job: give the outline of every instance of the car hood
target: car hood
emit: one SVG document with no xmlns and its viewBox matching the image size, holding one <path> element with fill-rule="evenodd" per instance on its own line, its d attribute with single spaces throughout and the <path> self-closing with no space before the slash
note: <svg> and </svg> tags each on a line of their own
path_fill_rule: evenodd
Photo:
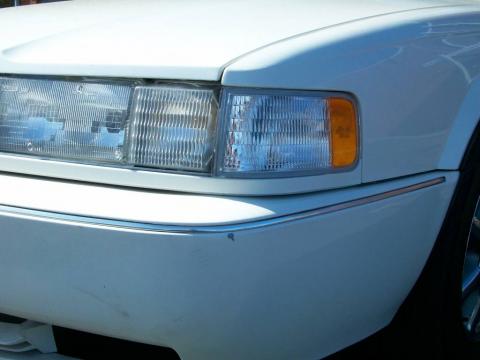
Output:
<svg viewBox="0 0 480 360">
<path fill-rule="evenodd" d="M 218 81 L 225 67 L 240 57 L 273 43 L 311 31 L 372 16 L 427 7 L 441 6 L 452 2 L 445 1 L 426 1 L 308 0 L 268 0 L 264 1 L 254 0 L 227 1 L 217 0 L 123 0 L 78 0 L 50 4 L 27 6 L 0 10 L 0 73 L 15 73 L 65 75 L 156 78 Z"/>
</svg>

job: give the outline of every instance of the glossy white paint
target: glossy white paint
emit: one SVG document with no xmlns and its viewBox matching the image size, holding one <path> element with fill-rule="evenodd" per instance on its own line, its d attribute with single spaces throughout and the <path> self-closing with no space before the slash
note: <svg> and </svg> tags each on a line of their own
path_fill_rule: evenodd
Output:
<svg viewBox="0 0 480 360">
<path fill-rule="evenodd" d="M 394 190 L 430 180 L 435 174 L 421 175 L 382 184 L 326 192 L 288 196 L 258 197 L 235 197 L 182 194 L 170 192 L 159 192 L 76 183 L 68 183 L 57 180 L 21 177 L 1 174 L 0 179 L 0 188 L 2 192 L 0 199 L 0 205 L 65 214 L 149 224 L 168 225 L 178 225 L 196 227 L 247 223 L 286 216 L 321 208 Z"/>
<path fill-rule="evenodd" d="M 31 157 L 0 154 L 0 171 L 51 177 L 55 178 L 75 180 L 105 184 L 170 191 L 224 195 L 249 195 L 253 196 L 264 195 L 291 194 L 344 187 L 359 184 L 361 180 L 361 159 L 354 169 L 346 172 L 310 176 L 287 178 L 251 179 L 225 178 L 171 172 L 151 171 L 139 169 L 129 169 L 117 167 L 99 166 L 42 159 Z"/>
<path fill-rule="evenodd" d="M 266 228 L 234 232 L 234 239 L 226 233 L 212 234 L 174 234 L 137 231 L 15 215 L 2 211 L 0 218 L 2 237 L 0 244 L 0 273 L 8 275 L 0 277 L 1 298 L 0 311 L 40 321 L 116 337 L 173 347 L 183 359 L 230 358 L 318 359 L 365 337 L 388 324 L 416 280 L 436 238 L 457 180 L 457 172 L 432 173 L 422 178 L 446 176 L 444 183 L 362 206 Z M 396 181 L 379 186 L 400 186 Z"/>
<path fill-rule="evenodd" d="M 240 180 L 85 165 L 5 155 L 0 156 L 0 170 L 28 174 L 135 187 L 212 194 L 252 195 L 290 194 L 337 188 L 439 169 L 455 169 L 478 118 L 471 108 L 480 114 L 474 84 L 478 70 L 479 6 L 448 6 L 451 2 L 419 1 L 391 2 L 362 2 L 363 7 L 352 1 L 286 3 L 284 7 L 274 6 L 272 2 L 248 3 L 193 2 L 175 3 L 146 0 L 136 3 L 80 0 L 72 2 L 5 10 L 0 13 L 0 20 L 6 24 L 25 23 L 15 36 L 0 36 L 0 72 L 57 75 L 143 77 L 170 79 L 218 80 L 223 71 L 222 84 L 232 86 L 242 86 L 347 91 L 358 97 L 361 116 L 361 158 L 357 167 L 350 172 L 297 178 Z M 193 21 L 192 16 L 213 24 L 212 15 L 219 19 L 217 24 L 222 30 Z M 128 18 L 129 31 L 122 31 Z M 460 112 L 462 101 L 466 109 Z"/>
<path fill-rule="evenodd" d="M 448 137 L 438 164 L 438 169 L 444 169 L 448 170 L 459 169 L 465 152 L 475 130 L 478 125 L 480 118 L 480 80 L 477 75 L 471 82 L 468 92 L 464 98 L 453 123 L 448 133 Z M 475 66 L 477 64 L 473 63 L 471 65 Z"/>
<path fill-rule="evenodd" d="M 385 2 L 367 1 L 348 1 L 287 2 L 281 7 L 268 1 L 255 3 L 175 2 L 143 0 L 137 3 L 82 0 L 41 6 L 41 11 L 28 7 L 0 11 L 0 21 L 6 24 L 25 23 L 18 32 L 7 37 L 0 36 L 0 72 L 56 75 L 146 77 L 167 79 L 218 80 L 223 72 L 223 85 L 349 91 L 359 99 L 361 117 L 361 158 L 356 168 L 350 172 L 295 178 L 269 179 L 233 179 L 93 166 L 0 154 L 0 169 L 5 171 L 124 186 L 209 194 L 254 195 L 294 194 L 349 186 L 438 169 L 456 169 L 464 149 L 478 118 L 472 111 L 472 106 L 480 113 L 474 85 L 478 70 L 479 6 L 448 6 L 452 2 L 418 1 Z M 200 17 L 210 24 L 221 9 L 225 10 L 216 25 L 223 27 L 221 32 L 192 20 Z M 119 56 L 127 44 L 130 50 Z M 470 105 L 465 100 L 471 90 Z M 466 109 L 460 112 L 462 101 Z"/>
<path fill-rule="evenodd" d="M 455 1 L 404 0 L 392 2 L 347 0 L 339 1 L 262 1 L 248 0 L 224 1 L 218 0 L 196 1 L 192 0 L 176 1 L 154 0 L 77 0 L 72 2 L 42 5 L 38 7 L 9 8 L 0 12 L 0 22 L 5 29 L 16 29 L 5 36 L 0 36 L 0 72 L 55 75 L 70 75 L 198 80 L 219 80 L 224 67 L 240 56 L 277 41 L 320 28 L 386 13 L 404 11 L 421 7 L 431 7 L 459 3 Z"/>
<path fill-rule="evenodd" d="M 357 97 L 361 107 L 362 133 L 362 182 L 368 182 L 432 170 L 440 167 L 454 168 L 471 134 L 471 129 L 477 121 L 480 108 L 475 83 L 479 71 L 480 47 L 480 7 L 440 8 L 388 15 L 350 23 L 311 33 L 267 47 L 244 57 L 228 67 L 225 71 L 222 83 L 231 86 L 251 86 L 281 88 L 322 89 L 349 91 Z M 443 158 L 456 158 L 446 167 Z M 457 115 L 464 101 L 466 107 L 462 114 Z M 464 100 L 471 90 L 470 100 Z"/>
<path fill-rule="evenodd" d="M 426 1 L 282 1 L 237 1 L 105 1 L 79 0 L 75 1 L 0 11 L 0 24 L 17 30 L 0 38 L 0 73 L 149 78 L 221 81 L 223 85 L 351 92 L 359 100 L 361 115 L 362 160 L 353 172 L 289 179 L 213 179 L 207 177 L 101 167 L 0 154 L 0 169 L 4 171 L 102 183 L 112 187 L 0 174 L 0 204 L 60 213 L 158 224 L 202 226 L 246 223 L 290 214 L 359 198 L 445 175 L 445 183 L 362 206 L 269 227 L 235 232 L 233 238 L 226 233 L 206 234 L 157 233 L 33 217 L 1 211 L 0 272 L 9 275 L 0 277 L 0 311 L 41 321 L 132 340 L 174 347 L 183 358 L 319 358 L 364 338 L 388 324 L 419 275 L 439 231 L 457 181 L 458 172 L 434 172 L 439 168 L 455 170 L 480 115 L 478 72 L 480 41 L 480 8 L 476 6 L 447 6 L 460 2 Z M 428 174 L 358 186 L 362 183 L 424 172 Z M 222 197 L 173 193 L 168 190 L 230 195 Z M 121 188 L 115 185 L 152 188 L 158 191 Z M 264 196 L 310 192 L 293 196 Z M 263 197 L 236 197 L 232 195 L 263 195 Z M 322 193 L 313 191 L 347 187 Z"/>
</svg>

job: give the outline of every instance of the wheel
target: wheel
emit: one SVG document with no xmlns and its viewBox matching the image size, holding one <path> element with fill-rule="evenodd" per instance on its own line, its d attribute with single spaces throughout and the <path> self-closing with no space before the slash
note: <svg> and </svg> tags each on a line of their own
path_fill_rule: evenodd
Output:
<svg viewBox="0 0 480 360">
<path fill-rule="evenodd" d="M 477 140 L 471 145 L 462 165 L 459 182 L 441 231 L 430 257 L 420 278 L 386 333 L 382 346 L 383 358 L 462 359 L 480 359 L 480 180 L 480 137 L 476 136 Z"/>
<path fill-rule="evenodd" d="M 470 229 L 467 240 L 462 273 L 462 286 L 461 309 L 463 326 L 467 339 L 475 343 L 480 341 L 480 204 L 478 198 L 472 219 Z"/>
</svg>

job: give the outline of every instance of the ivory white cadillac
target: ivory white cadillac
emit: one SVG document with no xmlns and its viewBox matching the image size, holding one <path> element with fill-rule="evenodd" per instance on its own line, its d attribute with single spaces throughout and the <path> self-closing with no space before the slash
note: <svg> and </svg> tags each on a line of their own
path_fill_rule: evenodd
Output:
<svg viewBox="0 0 480 360">
<path fill-rule="evenodd" d="M 478 359 L 480 341 L 480 4 L 473 1 L 414 0 L 177 1 L 76 0 L 0 10 L 0 339 L 0 357 L 61 357 L 65 333 L 93 335 L 172 349 L 182 359 L 321 359 L 387 328 L 389 349 L 398 354 L 419 344 L 435 359 Z"/>
</svg>

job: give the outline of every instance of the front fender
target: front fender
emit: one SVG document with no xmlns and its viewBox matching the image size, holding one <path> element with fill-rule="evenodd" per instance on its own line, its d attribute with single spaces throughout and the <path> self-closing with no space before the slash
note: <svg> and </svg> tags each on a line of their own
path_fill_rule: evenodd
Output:
<svg viewBox="0 0 480 360">
<path fill-rule="evenodd" d="M 397 13 L 351 22 L 319 30 L 266 47 L 241 58 L 225 69 L 222 80 L 224 85 L 275 88 L 346 91 L 355 95 L 359 101 L 361 118 L 361 138 L 362 182 L 370 182 L 441 169 L 458 169 L 464 152 L 480 114 L 480 104 L 478 94 L 480 87 L 477 80 L 480 68 L 480 6 L 459 7 L 442 7 Z"/>
</svg>

